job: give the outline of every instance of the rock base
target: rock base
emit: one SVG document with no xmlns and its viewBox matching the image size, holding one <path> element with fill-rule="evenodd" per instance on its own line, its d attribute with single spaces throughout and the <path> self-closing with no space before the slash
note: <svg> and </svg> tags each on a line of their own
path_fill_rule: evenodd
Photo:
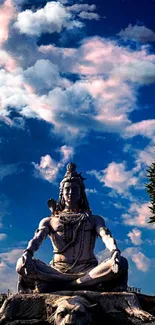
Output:
<svg viewBox="0 0 155 325">
<path fill-rule="evenodd" d="M 50 294 L 15 294 L 6 299 L 0 310 L 0 324 L 15 325 L 37 324 L 42 325 L 54 324 L 56 323 L 54 318 L 56 309 L 60 302 L 71 298 L 75 299 L 81 297 L 81 303 L 88 307 L 88 311 L 91 315 L 91 321 L 88 320 L 87 324 L 108 325 L 129 325 L 133 324 L 138 325 L 145 324 L 155 325 L 155 297 L 125 292 L 118 293 L 106 292 L 103 293 L 91 291 L 61 291 Z M 94 307 L 90 310 L 89 306 L 93 305 Z"/>
</svg>

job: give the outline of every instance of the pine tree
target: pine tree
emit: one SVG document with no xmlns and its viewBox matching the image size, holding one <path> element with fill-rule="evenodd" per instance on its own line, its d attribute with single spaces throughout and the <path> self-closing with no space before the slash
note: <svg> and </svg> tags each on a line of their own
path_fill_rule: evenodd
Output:
<svg viewBox="0 0 155 325">
<path fill-rule="evenodd" d="M 149 208 L 151 210 L 152 216 L 150 218 L 149 223 L 155 223 L 155 163 L 154 161 L 147 171 L 148 172 L 147 176 L 149 181 L 147 185 L 146 183 L 147 193 L 149 194 L 151 206 L 150 204 Z"/>
</svg>

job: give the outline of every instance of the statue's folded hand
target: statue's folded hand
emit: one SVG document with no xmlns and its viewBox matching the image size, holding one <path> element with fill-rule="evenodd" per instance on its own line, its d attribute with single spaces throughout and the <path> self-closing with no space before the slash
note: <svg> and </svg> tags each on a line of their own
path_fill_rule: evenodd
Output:
<svg viewBox="0 0 155 325">
<path fill-rule="evenodd" d="M 26 275 L 28 275 L 33 271 L 34 267 L 33 263 L 32 256 L 29 252 L 30 251 L 25 251 L 22 256 L 21 258 L 22 260 L 22 266 L 24 269 Z"/>
<path fill-rule="evenodd" d="M 119 272 L 120 266 L 120 257 L 121 259 L 120 253 L 119 251 L 115 251 L 112 256 L 111 258 L 112 262 L 112 269 L 113 273 L 117 274 Z"/>
<path fill-rule="evenodd" d="M 27 251 L 25 251 L 22 256 L 21 259 L 22 257 L 23 266 L 25 266 L 27 264 L 31 264 L 32 262 L 32 255 Z"/>
<path fill-rule="evenodd" d="M 28 275 L 32 273 L 34 268 L 34 262 L 33 264 L 32 254 L 26 250 L 25 250 L 20 258 L 18 259 L 16 267 L 16 270 L 19 274 L 24 275 Z"/>
</svg>

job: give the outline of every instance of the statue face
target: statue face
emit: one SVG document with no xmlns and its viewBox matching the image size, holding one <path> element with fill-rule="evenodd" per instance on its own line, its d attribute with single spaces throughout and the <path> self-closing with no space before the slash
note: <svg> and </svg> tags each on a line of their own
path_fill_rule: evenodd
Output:
<svg viewBox="0 0 155 325">
<path fill-rule="evenodd" d="M 63 196 L 65 201 L 65 205 L 69 207 L 72 206 L 74 209 L 74 206 L 78 204 L 79 201 L 81 196 L 81 192 L 80 187 L 78 183 L 79 182 L 73 181 L 71 182 L 66 182 L 64 185 L 63 192 Z"/>
</svg>

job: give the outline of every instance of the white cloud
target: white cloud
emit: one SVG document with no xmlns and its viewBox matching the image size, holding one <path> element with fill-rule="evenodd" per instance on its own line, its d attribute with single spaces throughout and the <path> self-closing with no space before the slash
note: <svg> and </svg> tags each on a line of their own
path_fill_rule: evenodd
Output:
<svg viewBox="0 0 155 325">
<path fill-rule="evenodd" d="M 96 255 L 97 258 L 99 263 L 103 262 L 105 260 L 110 257 L 110 252 L 107 248 L 103 250 L 98 252 Z"/>
<path fill-rule="evenodd" d="M 140 62 L 139 60 L 135 60 L 134 62 L 130 62 L 125 64 L 126 65 L 117 66 L 114 71 L 114 74 L 119 75 L 123 77 L 123 79 L 130 80 L 133 82 L 135 82 L 143 85 L 144 84 L 153 84 L 151 83 L 155 82 L 155 64 L 151 62 L 145 61 Z"/>
<path fill-rule="evenodd" d="M 121 203 L 115 202 L 117 203 L 112 203 L 115 208 L 118 209 L 124 209 L 125 208 Z"/>
<path fill-rule="evenodd" d="M 13 71 L 16 67 L 16 62 L 14 58 L 12 57 L 11 56 L 9 53 L 1 49 L 0 52 L 0 66 L 4 68 L 9 72 Z"/>
<path fill-rule="evenodd" d="M 35 64 L 23 72 L 23 76 L 25 77 L 26 82 L 39 92 L 41 90 L 45 91 L 46 90 L 50 90 L 56 86 L 60 86 L 65 87 L 70 85 L 70 81 L 65 78 L 61 78 L 59 71 L 58 65 L 53 64 L 51 61 L 42 59 L 43 60 L 37 60 Z"/>
<path fill-rule="evenodd" d="M 0 178 L 1 180 L 5 177 L 13 174 L 19 172 L 18 167 L 18 165 L 16 164 L 11 164 L 9 165 L 5 164 L 7 165 L 0 164 Z"/>
<path fill-rule="evenodd" d="M 128 89 L 128 92 L 136 90 L 127 84 L 124 85 L 124 82 L 129 81 L 137 82 L 141 85 L 142 84 L 154 82 L 154 75 L 153 75 L 155 64 L 155 55 L 149 53 L 149 47 L 143 46 L 138 50 L 134 51 L 124 46 L 120 46 L 115 42 L 108 39 L 97 37 L 93 37 L 88 39 L 84 39 L 81 45 L 77 48 L 60 48 L 53 46 L 41 46 L 40 51 L 48 52 L 51 58 L 55 58 L 57 54 L 57 59 L 62 69 L 62 63 L 64 62 L 63 66 L 71 71 L 89 77 L 89 81 L 91 76 L 95 76 L 92 80 L 96 79 L 101 80 L 105 88 L 103 93 L 105 93 L 106 88 L 112 90 L 121 82 L 124 88 Z M 99 95 L 102 90 L 102 84 L 97 84 L 93 92 L 95 94 L 97 90 Z M 103 74 L 105 78 L 101 79 L 101 74 Z M 105 99 L 109 93 L 107 91 Z"/>
<path fill-rule="evenodd" d="M 19 257 L 22 255 L 23 251 L 22 249 L 14 249 L 8 252 L 6 252 L 0 253 L 0 260 L 6 263 L 11 264 L 11 265 L 16 263 Z"/>
<path fill-rule="evenodd" d="M 124 135 L 126 138 L 130 138 L 134 136 L 139 135 L 145 136 L 152 139 L 152 137 L 155 137 L 155 119 L 151 119 L 149 120 L 145 120 L 135 123 L 132 124 L 126 127 L 124 134 Z"/>
<path fill-rule="evenodd" d="M 60 152 L 62 155 L 62 164 L 64 164 L 70 160 L 73 156 L 74 155 L 74 151 L 73 148 L 66 145 L 65 145 L 60 148 Z"/>
<path fill-rule="evenodd" d="M 3 226 L 3 223 L 2 222 L 5 216 L 6 217 L 9 213 L 9 202 L 5 196 L 3 195 L 1 195 L 0 198 L 0 228 L 4 227 Z"/>
<path fill-rule="evenodd" d="M 15 270 L 15 267 L 10 266 L 6 263 L 2 261 L 1 263 L 0 261 L 0 292 L 3 293 L 7 292 L 8 289 L 11 290 L 12 293 L 16 293 L 17 291 L 17 274 Z"/>
<path fill-rule="evenodd" d="M 68 4 L 69 0 L 60 0 L 58 1 L 62 4 Z"/>
<path fill-rule="evenodd" d="M 2 241 L 6 239 L 7 238 L 7 234 L 3 233 L 0 233 L 0 241 Z"/>
<path fill-rule="evenodd" d="M 137 249 L 139 248 L 131 247 L 129 247 L 123 251 L 122 254 L 124 256 L 127 258 L 131 259 L 135 264 L 138 270 L 142 271 L 143 272 L 147 272 L 149 269 L 151 265 L 151 260 L 141 252 Z"/>
<path fill-rule="evenodd" d="M 137 163 L 145 164 L 146 166 L 150 166 L 155 159 L 154 145 L 151 144 L 144 148 L 144 150 L 137 150 Z"/>
<path fill-rule="evenodd" d="M 120 80 L 124 86 L 123 81 L 131 80 L 132 81 L 136 81 L 141 84 L 147 84 L 152 81 L 154 83 L 154 77 L 152 73 L 152 69 L 154 72 L 155 60 L 155 55 L 149 53 L 149 48 L 142 46 L 140 50 L 134 51 L 126 47 L 120 46 L 116 42 L 102 38 L 96 37 L 84 40 L 81 46 L 77 51 L 81 54 L 76 64 L 73 68 L 73 70 L 85 75 L 97 75 L 102 73 L 109 76 L 114 78 L 109 80 L 114 82 L 110 85 L 115 88 L 115 84 Z"/>
<path fill-rule="evenodd" d="M 145 188 L 146 179 L 148 166 L 150 166 L 151 165 L 155 158 L 154 145 L 155 138 L 153 136 L 152 138 L 148 145 L 142 149 L 136 149 L 132 146 L 130 145 L 125 146 L 124 151 L 125 152 L 130 152 L 130 155 L 132 155 L 134 159 L 135 166 L 132 170 L 133 172 L 137 177 L 137 182 L 135 188 L 135 189 L 139 189 L 144 190 Z M 153 132 L 153 127 L 152 130 Z"/>
<path fill-rule="evenodd" d="M 14 294 L 17 290 L 17 274 L 15 270 L 15 265 L 19 257 L 22 255 L 23 251 L 22 249 L 13 249 L 13 250 L 8 252 L 2 253 L 0 253 L 0 291 L 2 292 L 6 292 L 9 288 Z"/>
<path fill-rule="evenodd" d="M 154 226 L 149 224 L 148 222 L 151 215 L 150 209 L 148 208 L 149 204 L 149 202 L 145 203 L 132 203 L 127 213 L 126 213 L 122 215 L 123 221 L 124 224 L 127 225 L 140 227 L 144 228 L 153 229 L 154 227 Z"/>
<path fill-rule="evenodd" d="M 141 231 L 139 229 L 135 228 L 133 228 L 132 231 L 129 232 L 127 236 L 130 238 L 131 242 L 135 245 L 141 245 L 142 243 L 141 235 L 142 235 Z"/>
<path fill-rule="evenodd" d="M 117 43 L 98 37 L 85 39 L 80 47 L 76 49 L 61 49 L 54 47 L 41 47 L 40 51 L 50 55 L 55 60 L 57 59 L 62 68 L 70 71 L 84 76 L 84 80 L 79 81 L 62 93 L 60 90 L 57 94 L 57 100 L 63 96 L 66 100 L 65 103 L 67 104 L 69 95 L 72 91 L 74 95 L 76 90 L 81 90 L 90 95 L 89 105 L 86 113 L 89 120 L 89 126 L 102 132 L 106 131 L 111 132 L 118 132 L 125 137 L 131 137 L 138 133 L 151 137 L 154 129 L 153 121 L 149 120 L 147 122 L 143 121 L 133 124 L 129 119 L 129 113 L 136 108 L 137 85 L 138 86 L 155 82 L 155 55 L 150 55 L 148 51 L 147 47 L 141 47 L 141 49 L 136 51 L 117 45 Z M 84 116 L 80 113 L 76 119 L 76 126 L 80 129 L 84 122 Z M 82 105 L 78 105 L 79 112 Z M 56 92 L 49 95 L 55 96 Z M 78 96 L 73 96 L 75 101 Z M 74 115 L 70 118 L 73 122 Z M 92 120 L 90 122 L 90 116 Z"/>
<path fill-rule="evenodd" d="M 59 150 L 62 156 L 60 161 L 58 162 L 57 162 L 49 155 L 48 155 L 41 157 L 40 164 L 34 163 L 35 162 L 31 163 L 34 165 L 34 176 L 37 178 L 41 178 L 51 183 L 55 181 L 61 168 L 63 168 L 66 163 L 73 157 L 74 152 L 73 148 L 68 146 L 64 145 Z"/>
<path fill-rule="evenodd" d="M 71 138 L 79 136 L 81 138 L 92 129 L 101 132 L 116 132 L 120 134 L 124 137 L 133 137 L 136 132 L 144 133 L 147 137 L 151 137 L 154 129 L 154 124 L 148 121 L 149 131 L 145 127 L 140 131 L 135 131 L 141 127 L 146 122 L 141 120 L 139 127 L 131 122 L 129 115 L 137 106 L 136 99 L 139 86 L 155 82 L 154 74 L 155 55 L 149 53 L 149 48 L 143 46 L 138 50 L 134 50 L 121 46 L 115 41 L 98 37 L 85 38 L 78 48 L 59 48 L 53 45 L 42 46 L 38 49 L 32 40 L 18 34 L 21 44 L 16 46 L 12 45 L 11 50 L 8 57 L 1 52 L 0 59 L 4 68 L 0 72 L 1 114 L 1 119 L 11 126 L 18 126 L 10 117 L 10 112 L 15 109 L 23 118 L 36 118 L 41 119 L 53 125 L 53 132 L 62 134 L 69 142 Z M 67 14 L 71 16 L 70 24 L 76 15 L 85 12 L 89 14 L 94 14 L 95 5 L 82 4 L 78 4 L 71 6 L 65 6 L 57 2 L 47 2 L 44 8 L 38 9 L 35 13 L 30 10 L 19 13 L 18 19 L 22 15 L 30 15 L 30 19 L 20 20 L 22 29 L 22 23 L 25 28 L 31 28 L 28 32 L 39 33 L 51 22 L 51 11 L 54 6 L 52 13 L 62 28 L 61 19 L 58 19 L 59 14 L 59 10 L 64 13 L 64 22 Z M 74 73 L 79 74 L 79 79 L 74 82 L 61 76 L 65 74 Z M 25 54 L 25 48 L 28 44 L 28 58 Z M 31 23 L 40 27 L 31 27 Z M 7 46 L 9 47 L 11 41 L 9 38 Z M 13 33 L 17 33 L 16 29 L 12 29 Z M 58 27 L 56 21 L 54 26 Z M 17 20 L 16 25 L 20 22 Z"/>
<path fill-rule="evenodd" d="M 9 27 L 12 20 L 15 16 L 15 9 L 11 0 L 5 0 L 3 4 L 1 5 L 0 6 L 0 48 L 4 42 L 8 39 L 9 31 Z"/>
<path fill-rule="evenodd" d="M 94 20 L 99 20 L 100 18 L 100 16 L 96 13 L 90 12 L 82 11 L 78 16 L 83 19 Z"/>
<path fill-rule="evenodd" d="M 98 193 L 96 189 L 95 188 L 91 189 L 93 188 L 86 188 L 86 190 L 85 190 L 87 194 L 97 194 Z"/>
<path fill-rule="evenodd" d="M 100 182 L 104 184 L 104 186 L 111 188 L 120 194 L 124 194 L 125 190 L 126 192 L 130 186 L 132 186 L 136 185 L 137 181 L 137 179 L 134 175 L 134 171 L 133 170 L 127 171 L 126 168 L 125 163 L 121 163 L 111 162 L 106 169 L 99 171 L 93 171 L 89 172 L 89 174 L 94 175 Z"/>
<path fill-rule="evenodd" d="M 46 180 L 51 183 L 56 180 L 59 170 L 59 169 L 61 166 L 61 164 L 55 162 L 50 155 L 46 155 L 46 156 L 41 157 L 40 164 L 34 163 L 33 164 L 35 168 L 34 175 L 37 178 L 41 178 L 45 180 Z"/>
<path fill-rule="evenodd" d="M 83 26 L 83 24 L 77 20 L 73 19 L 73 18 L 70 12 L 68 12 L 64 6 L 58 2 L 50 1 L 52 2 L 47 2 L 44 8 L 38 9 L 35 13 L 30 10 L 26 10 L 18 14 L 17 22 L 13 25 L 18 29 L 19 29 L 20 33 L 26 34 L 32 36 L 38 36 L 42 33 L 52 33 L 57 32 L 59 33 L 64 28 L 70 29 L 74 27 L 79 27 L 79 28 Z"/>
<path fill-rule="evenodd" d="M 150 29 L 144 26 L 140 26 L 138 25 L 132 26 L 132 24 L 129 24 L 127 28 L 121 30 L 117 35 L 125 39 L 129 40 L 133 40 L 141 42 L 154 42 L 155 40 L 155 33 Z"/>
<path fill-rule="evenodd" d="M 91 11 L 97 10 L 96 9 L 96 5 L 94 4 L 91 5 L 87 4 L 75 4 L 66 8 L 68 9 L 68 10 L 72 12 L 78 13 L 84 11 L 88 11 L 86 12 Z"/>
<path fill-rule="evenodd" d="M 134 150 L 134 154 L 136 166 L 137 170 L 139 170 L 139 181 L 141 182 L 141 186 L 143 187 L 144 190 L 144 185 L 146 182 L 146 177 L 148 173 L 147 172 L 148 167 L 151 166 L 152 163 L 155 159 L 154 145 L 154 141 L 152 138 L 152 141 L 150 141 L 149 145 L 148 145 L 141 150 L 137 149 L 138 150 Z"/>
<path fill-rule="evenodd" d="M 128 112 L 132 111 L 135 104 L 136 99 L 133 88 L 120 79 L 113 75 L 112 70 L 114 66 L 113 63 L 121 54 L 120 50 L 118 51 L 116 44 L 111 44 L 103 39 L 93 38 L 98 50 L 97 55 L 91 40 L 84 41 L 82 45 L 77 49 L 60 49 L 49 45 L 52 55 L 50 59 L 39 59 L 33 66 L 29 67 L 25 70 L 19 69 L 14 63 L 14 70 L 10 72 L 2 70 L 0 75 L 1 87 L 2 105 L 3 109 L 1 113 L 4 120 L 11 125 L 11 121 L 9 119 L 10 106 L 17 110 L 24 117 L 37 118 L 42 119 L 54 125 L 55 132 L 67 134 L 85 134 L 91 128 L 101 132 L 107 131 L 110 132 L 122 132 L 131 123 L 128 118 Z M 62 72 L 65 68 L 67 72 L 76 72 L 89 74 L 88 68 L 92 67 L 95 75 L 86 79 L 78 81 L 73 84 L 64 78 L 60 78 L 58 64 Z M 106 73 L 110 74 L 110 78 L 105 80 L 95 74 L 102 72 L 100 57 L 104 55 L 105 61 L 111 52 L 112 56 L 112 60 L 106 63 L 103 67 Z M 130 61 L 133 54 L 121 49 L 124 53 L 125 60 Z M 39 96 L 38 92 L 47 92 L 50 88 L 54 88 L 48 94 Z M 43 46 L 40 53 L 48 56 Z M 107 46 L 109 48 L 109 52 L 106 57 Z M 142 60 L 142 53 L 137 54 Z M 146 53 L 143 53 L 143 57 L 146 57 Z M 81 65 L 81 59 L 83 63 L 83 69 Z M 115 50 L 117 55 L 115 57 Z"/>
</svg>

